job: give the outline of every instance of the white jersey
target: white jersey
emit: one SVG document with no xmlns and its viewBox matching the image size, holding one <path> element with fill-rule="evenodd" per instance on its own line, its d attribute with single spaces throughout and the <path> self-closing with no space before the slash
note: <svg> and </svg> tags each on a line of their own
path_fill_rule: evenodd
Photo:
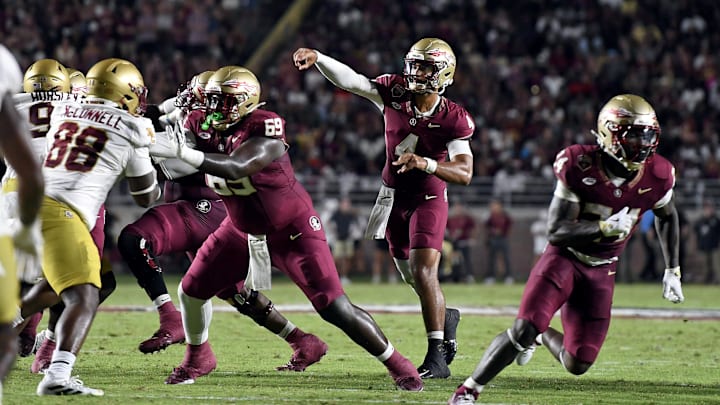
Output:
<svg viewBox="0 0 720 405">
<path fill-rule="evenodd" d="M 4 108 L 3 104 L 3 100 L 7 94 L 14 94 L 21 90 L 23 75 L 15 58 L 6 47 L 0 44 L 0 110 Z M 0 193 L 0 235 L 6 235 L 10 233 L 10 227 L 9 220 L 10 212 L 5 206 L 6 202 L 5 196 Z"/>
<path fill-rule="evenodd" d="M 67 204 L 82 216 L 89 229 L 94 227 L 98 210 L 105 200 L 109 191 L 118 180 L 124 177 L 138 177 L 155 172 L 149 156 L 148 147 L 155 135 L 152 123 L 149 119 L 132 115 L 116 107 L 110 102 L 105 103 L 97 99 L 87 104 L 72 102 L 58 103 L 53 110 L 51 117 L 51 126 L 46 138 L 47 142 L 47 154 L 43 168 L 46 195 L 56 200 Z"/>
<path fill-rule="evenodd" d="M 80 101 L 84 96 L 54 91 L 39 91 L 31 93 L 21 93 L 13 95 L 13 101 L 20 116 L 30 129 L 31 141 L 31 147 L 40 164 L 44 159 L 46 146 L 46 141 L 45 137 L 50 127 L 50 115 L 52 111 L 54 102 L 67 101 Z M 11 179 L 16 178 L 16 173 L 14 169 L 8 165 L 8 168 L 2 179 L 2 185 L 6 184 Z"/>
</svg>

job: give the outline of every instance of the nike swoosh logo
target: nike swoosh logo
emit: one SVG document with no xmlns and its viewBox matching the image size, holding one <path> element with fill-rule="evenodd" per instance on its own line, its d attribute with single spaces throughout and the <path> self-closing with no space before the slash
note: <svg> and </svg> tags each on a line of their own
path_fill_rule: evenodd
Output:
<svg viewBox="0 0 720 405">
<path fill-rule="evenodd" d="M 611 276 L 616 274 L 616 271 L 608 271 L 608 275 Z"/>
<path fill-rule="evenodd" d="M 438 124 L 428 123 L 428 128 L 438 128 L 442 125 Z"/>
<path fill-rule="evenodd" d="M 425 200 L 429 200 L 437 198 L 437 195 L 425 195 Z"/>
<path fill-rule="evenodd" d="M 291 235 L 290 236 L 290 240 L 294 241 L 295 240 L 301 236 L 303 234 L 301 233 L 297 233 L 299 234 Z"/>
<path fill-rule="evenodd" d="M 639 189 L 638 190 L 638 194 L 643 194 L 648 192 L 652 190 L 652 188 L 644 188 L 646 189 L 641 188 Z"/>
</svg>

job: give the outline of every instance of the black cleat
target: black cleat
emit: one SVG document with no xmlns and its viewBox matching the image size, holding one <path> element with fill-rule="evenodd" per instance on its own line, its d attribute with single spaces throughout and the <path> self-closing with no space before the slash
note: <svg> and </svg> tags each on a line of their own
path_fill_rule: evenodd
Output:
<svg viewBox="0 0 720 405">
<path fill-rule="evenodd" d="M 425 361 L 417 370 L 419 374 L 421 379 L 444 379 L 450 377 L 451 373 L 449 369 L 446 364 L 440 364 L 430 361 Z"/>
<path fill-rule="evenodd" d="M 445 338 L 443 342 L 443 350 L 446 364 L 450 365 L 455 357 L 458 349 L 458 345 L 456 337 L 456 332 L 460 319 L 460 314 L 459 310 L 452 308 L 446 308 L 446 312 L 444 330 L 444 334 Z"/>
</svg>

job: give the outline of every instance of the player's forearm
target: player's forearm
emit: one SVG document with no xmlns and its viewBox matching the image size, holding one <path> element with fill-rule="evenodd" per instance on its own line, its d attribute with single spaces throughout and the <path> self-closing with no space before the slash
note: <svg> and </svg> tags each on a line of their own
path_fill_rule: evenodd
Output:
<svg viewBox="0 0 720 405">
<path fill-rule="evenodd" d="M 449 183 L 457 184 L 466 186 L 470 184 L 472 178 L 473 170 L 472 166 L 468 167 L 465 163 L 446 161 L 448 162 L 438 162 L 434 175 L 443 180 Z"/>
<path fill-rule="evenodd" d="M 663 256 L 666 264 L 666 268 L 673 268 L 679 266 L 679 251 L 680 233 L 678 215 L 676 210 L 673 210 L 671 214 L 667 217 L 663 218 L 656 216 L 655 219 L 655 227 Z"/>
<path fill-rule="evenodd" d="M 574 248 L 586 246 L 595 240 L 603 236 L 602 232 L 600 228 L 599 221 L 590 221 L 582 220 L 576 221 L 564 220 L 551 224 L 548 234 L 548 241 L 553 245 L 563 247 L 572 247 Z"/>
<path fill-rule="evenodd" d="M 383 103 L 379 93 L 371 81 L 363 75 L 356 72 L 348 66 L 332 58 L 317 51 L 317 60 L 315 64 L 320 72 L 331 82 L 336 86 L 353 93 L 369 99 L 378 106 L 382 106 Z"/>
</svg>

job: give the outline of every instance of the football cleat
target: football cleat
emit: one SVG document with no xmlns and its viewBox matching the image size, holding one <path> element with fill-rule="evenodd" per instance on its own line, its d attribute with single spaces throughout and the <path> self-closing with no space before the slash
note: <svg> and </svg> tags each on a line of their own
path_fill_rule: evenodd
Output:
<svg viewBox="0 0 720 405">
<path fill-rule="evenodd" d="M 19 348 L 18 356 L 22 357 L 26 357 L 32 354 L 35 348 L 36 334 L 36 329 L 38 324 L 43 316 L 43 312 L 38 312 L 30 317 L 24 329 L 18 334 Z"/>
<path fill-rule="evenodd" d="M 291 348 L 293 348 L 294 352 L 289 362 L 282 366 L 277 367 L 276 370 L 281 371 L 294 371 L 301 372 L 311 365 L 317 362 L 327 353 L 328 345 L 316 336 L 312 334 L 304 334 L 295 342 L 290 344 Z"/>
<path fill-rule="evenodd" d="M 417 370 L 421 379 L 444 379 L 450 377 L 451 373 L 449 369 L 446 364 L 439 364 L 430 360 L 426 360 Z"/>
<path fill-rule="evenodd" d="M 458 343 L 456 337 L 457 328 L 460 321 L 460 312 L 458 309 L 450 308 L 446 308 L 446 312 L 444 328 L 444 332 L 447 339 L 443 341 L 443 350 L 446 364 L 450 365 L 456 356 L 458 348 Z"/>
<path fill-rule="evenodd" d="M 169 319 L 161 321 L 160 327 L 152 336 L 152 337 L 140 343 L 138 348 L 142 353 L 147 354 L 158 352 L 165 349 L 172 344 L 183 343 L 185 338 L 180 311 L 175 314 L 168 315 Z"/>
<path fill-rule="evenodd" d="M 165 384 L 193 384 L 197 378 L 208 374 L 216 368 L 217 364 L 216 358 L 208 342 L 201 345 L 187 345 L 185 357 L 182 363 L 174 369 L 170 376 L 165 380 Z"/>
<path fill-rule="evenodd" d="M 84 383 L 76 377 L 72 377 L 66 380 L 56 378 L 47 372 L 39 384 L 36 391 L 37 395 L 41 396 L 50 395 L 80 395 L 103 396 L 105 391 L 84 386 Z"/>
<path fill-rule="evenodd" d="M 515 361 L 517 365 L 522 366 L 526 365 L 532 358 L 537 347 L 537 346 L 542 345 L 542 341 L 541 336 L 543 335 L 538 335 L 535 340 L 535 343 L 531 345 L 524 350 L 520 351 L 516 356 Z"/>
<path fill-rule="evenodd" d="M 399 352 L 395 351 L 389 359 L 384 362 L 384 363 L 388 369 L 390 375 L 393 379 L 398 390 L 418 392 L 424 390 L 424 385 L 419 375 L 412 362 L 400 354 Z"/>
<path fill-rule="evenodd" d="M 476 390 L 468 388 L 463 385 L 460 385 L 453 394 L 446 404 L 451 405 L 469 405 L 474 404 L 480 394 Z"/>
<path fill-rule="evenodd" d="M 46 331 L 44 330 L 36 336 L 36 344 L 35 357 L 31 365 L 31 373 L 42 373 L 50 366 L 52 359 L 52 354 L 56 347 L 56 341 L 47 338 Z"/>
</svg>

